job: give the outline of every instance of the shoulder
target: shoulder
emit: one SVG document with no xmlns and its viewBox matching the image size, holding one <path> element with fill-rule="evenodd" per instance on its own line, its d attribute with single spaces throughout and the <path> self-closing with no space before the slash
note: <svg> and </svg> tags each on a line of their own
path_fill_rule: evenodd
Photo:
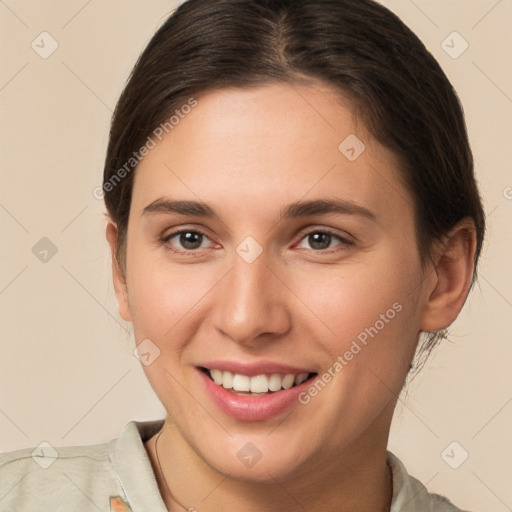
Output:
<svg viewBox="0 0 512 512">
<path fill-rule="evenodd" d="M 59 503 L 62 508 L 70 509 L 71 505 L 77 508 L 83 506 L 87 495 L 93 501 L 95 497 L 116 488 L 116 477 L 112 469 L 109 454 L 112 442 L 108 443 L 88 446 L 56 447 L 44 443 L 35 448 L 29 448 L 0 455 L 0 494 L 3 498 L 0 504 L 0 511 L 21 510 L 50 510 Z"/>
<path fill-rule="evenodd" d="M 41 443 L 38 447 L 19 450 L 0 455 L 0 512 L 32 510 L 110 510 L 110 497 L 118 497 L 125 498 L 123 486 L 116 467 L 120 443 L 126 456 L 140 454 L 141 436 L 147 429 L 148 422 L 130 422 L 124 428 L 120 437 L 102 444 L 60 447 L 54 447 L 47 443 Z"/>
<path fill-rule="evenodd" d="M 430 493 L 426 487 L 418 480 L 409 474 L 401 461 L 392 453 L 388 450 L 387 455 L 387 461 L 392 471 L 393 479 L 393 497 L 390 512 L 468 512 L 457 507 L 447 498 L 438 494 Z"/>
</svg>

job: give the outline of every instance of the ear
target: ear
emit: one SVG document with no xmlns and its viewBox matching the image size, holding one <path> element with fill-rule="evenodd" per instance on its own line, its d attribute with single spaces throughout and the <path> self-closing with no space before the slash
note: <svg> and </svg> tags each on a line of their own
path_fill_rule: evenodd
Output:
<svg viewBox="0 0 512 512">
<path fill-rule="evenodd" d="M 439 245 L 435 257 L 432 283 L 428 291 L 429 295 L 424 306 L 420 329 L 424 331 L 435 331 L 446 328 L 456 319 L 464 304 L 471 284 L 476 246 L 476 231 L 472 219 L 466 218 L 457 224 Z"/>
<path fill-rule="evenodd" d="M 114 287 L 119 307 L 120 316 L 126 321 L 130 321 L 132 320 L 129 306 L 126 279 L 117 259 L 116 253 L 118 236 L 118 232 L 116 224 L 109 219 L 106 229 L 106 237 L 111 249 L 112 263 L 112 270 Z"/>
</svg>

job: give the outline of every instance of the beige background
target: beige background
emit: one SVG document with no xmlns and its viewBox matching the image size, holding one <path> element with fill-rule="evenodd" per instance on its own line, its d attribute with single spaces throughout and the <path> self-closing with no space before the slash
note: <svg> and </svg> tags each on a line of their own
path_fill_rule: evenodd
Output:
<svg viewBox="0 0 512 512">
<path fill-rule="evenodd" d="M 93 197 L 93 189 L 100 185 L 111 112 L 136 58 L 176 3 L 162 0 L 70 0 L 66 1 L 0 0 L 1 34 L 0 103 L 2 145 L 0 215 L 3 242 L 0 279 L 1 323 L 0 368 L 0 452 L 36 445 L 45 440 L 56 446 L 102 442 L 117 436 L 125 422 L 163 417 L 163 410 L 150 389 L 134 355 L 130 328 L 119 318 L 109 272 L 109 255 L 104 236 L 103 203 Z M 510 63 L 512 47 L 512 0 L 388 0 L 383 3 L 393 10 L 418 34 L 439 61 L 456 88 L 464 105 L 479 179 L 489 223 L 479 282 L 451 332 L 450 340 L 437 350 L 426 369 L 410 384 L 408 397 L 402 396 L 392 428 L 389 448 L 402 459 L 409 471 L 435 492 L 446 494 L 461 508 L 500 512 L 512 509 L 512 388 L 511 381 L 512 339 L 509 321 L 512 316 L 512 275 L 510 271 L 512 194 L 511 152 L 512 74 Z M 45 30 L 58 42 L 58 49 L 44 60 L 30 45 Z M 455 60 L 444 51 L 441 43 L 456 30 L 470 46 Z M 45 236 L 57 247 L 57 253 L 42 263 L 31 250 Z M 451 469 L 441 455 L 452 441 L 459 443 L 451 459 L 459 459 L 464 449 L 470 456 L 458 469 Z M 462 41 L 448 42 L 458 50 Z"/>
</svg>

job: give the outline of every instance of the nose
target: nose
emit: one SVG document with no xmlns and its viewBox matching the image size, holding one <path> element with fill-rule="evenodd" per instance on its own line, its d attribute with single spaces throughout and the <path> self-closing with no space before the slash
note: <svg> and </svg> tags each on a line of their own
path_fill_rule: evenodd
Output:
<svg viewBox="0 0 512 512">
<path fill-rule="evenodd" d="M 271 341 L 285 334 L 291 328 L 291 314 L 289 306 L 291 292 L 284 283 L 286 279 L 271 268 L 264 252 L 254 261 L 249 263 L 235 253 L 232 268 L 222 281 L 222 285 L 217 288 L 215 321 L 217 329 L 226 336 L 239 344 L 247 346 L 259 346 L 263 343 Z"/>
</svg>

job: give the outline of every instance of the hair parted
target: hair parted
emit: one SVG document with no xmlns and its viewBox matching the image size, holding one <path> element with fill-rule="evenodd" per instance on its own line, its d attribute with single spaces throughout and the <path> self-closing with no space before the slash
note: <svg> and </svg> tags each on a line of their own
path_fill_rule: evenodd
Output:
<svg viewBox="0 0 512 512">
<path fill-rule="evenodd" d="M 152 131 L 193 98 L 200 100 L 201 94 L 216 89 L 230 87 L 253 87 L 276 81 L 298 84 L 326 83 L 350 100 L 370 133 L 382 144 L 394 152 L 401 164 L 401 175 L 414 200 L 416 231 L 419 252 L 423 264 L 432 254 L 433 242 L 442 239 L 462 218 L 469 217 L 475 223 L 477 241 L 472 286 L 474 282 L 485 231 L 485 216 L 474 174 L 473 163 L 462 108 L 453 87 L 437 62 L 414 33 L 393 13 L 373 0 L 187 0 L 178 7 L 157 31 L 139 58 L 120 97 L 113 115 L 103 177 L 105 203 L 109 215 L 118 227 L 117 256 L 121 269 L 125 268 L 126 239 L 136 162 L 115 186 L 105 187 L 145 142 Z M 425 334 L 420 350 L 429 352 L 443 336 L 443 332 Z"/>
</svg>

